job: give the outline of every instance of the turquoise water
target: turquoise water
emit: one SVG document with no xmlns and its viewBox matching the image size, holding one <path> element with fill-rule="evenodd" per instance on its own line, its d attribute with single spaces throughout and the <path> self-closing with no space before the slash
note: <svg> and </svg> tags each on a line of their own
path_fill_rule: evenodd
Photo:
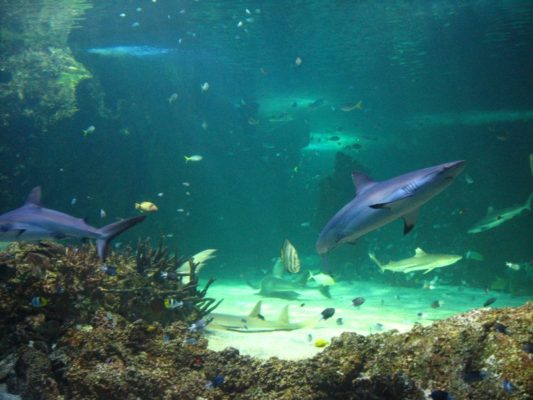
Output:
<svg viewBox="0 0 533 400">
<path fill-rule="evenodd" d="M 524 203 L 533 188 L 529 157 L 533 153 L 532 20 L 533 5 L 528 1 L 467 1 L 345 2 L 295 1 L 286 3 L 250 1 L 156 1 L 93 2 L 71 27 L 66 25 L 66 42 L 52 44 L 72 51 L 73 56 L 92 76 L 79 82 L 75 94 L 77 112 L 51 122 L 55 107 L 37 109 L 38 100 L 49 96 L 46 82 L 56 78 L 52 73 L 38 77 L 1 74 L 4 90 L 16 79 L 37 85 L 4 95 L 9 101 L 3 109 L 0 188 L 2 212 L 20 205 L 33 186 L 42 185 L 45 206 L 86 218 L 97 227 L 138 213 L 133 203 L 149 200 L 159 207 L 144 223 L 114 240 L 115 250 L 139 237 L 166 238 L 167 245 L 188 256 L 207 248 L 218 248 L 218 256 L 203 269 L 202 276 L 224 279 L 240 276 L 258 283 L 269 272 L 286 238 L 298 248 L 303 268 L 317 271 L 323 266 L 314 248 L 318 234 L 331 215 L 355 195 L 349 172 L 359 168 L 379 180 L 455 159 L 467 159 L 467 168 L 448 189 L 424 206 L 414 231 L 403 237 L 401 222 L 394 222 L 361 238 L 355 246 L 342 246 L 329 256 L 331 272 L 340 285 L 371 280 L 380 285 L 421 290 L 424 281 L 439 277 L 439 283 L 527 297 L 532 295 L 533 215 L 527 211 L 491 230 L 476 234 L 466 233 L 493 205 L 497 210 Z M 366 255 L 372 250 L 385 262 L 411 257 L 418 246 L 428 252 L 466 255 L 469 250 L 482 254 L 483 260 L 468 259 L 425 275 L 381 273 Z M 20 32 L 50 35 L 62 21 L 17 25 L 23 15 L 2 16 L 4 25 Z M 41 6 L 54 12 L 54 4 L 37 2 L 21 10 L 31 17 Z M 9 56 L 19 40 L 4 36 L 2 50 Z M 506 261 L 523 265 L 517 272 L 505 266 Z M 186 162 L 184 156 L 202 155 L 202 161 Z M 343 112 L 344 103 L 359 107 Z M 53 70 L 45 61 L 39 71 Z"/>
</svg>

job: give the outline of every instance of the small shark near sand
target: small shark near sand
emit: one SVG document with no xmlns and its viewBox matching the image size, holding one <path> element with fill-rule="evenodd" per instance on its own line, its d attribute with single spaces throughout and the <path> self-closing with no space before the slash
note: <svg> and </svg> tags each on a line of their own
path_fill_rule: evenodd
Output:
<svg viewBox="0 0 533 400">
<path fill-rule="evenodd" d="M 108 247 L 111 240 L 123 232 L 144 220 L 145 216 L 141 216 L 123 220 L 107 225 L 101 228 L 96 228 L 89 225 L 83 220 L 55 210 L 41 207 L 41 187 L 35 187 L 30 193 L 24 205 L 16 209 L 0 215 L 0 242 L 11 241 L 35 241 L 45 239 L 53 239 L 74 238 L 95 239 L 98 255 L 104 263 Z"/>
<path fill-rule="evenodd" d="M 297 323 L 291 323 L 289 319 L 288 308 L 288 304 L 283 308 L 278 318 L 272 321 L 267 321 L 261 313 L 261 308 L 262 302 L 258 301 L 250 313 L 246 316 L 238 316 L 229 314 L 213 313 L 209 314 L 213 318 L 208 328 L 215 329 L 241 332 L 246 333 L 253 333 L 279 331 L 290 331 L 305 328 L 313 328 L 320 320 L 318 317 Z"/>
<path fill-rule="evenodd" d="M 352 179 L 357 191 L 356 197 L 335 214 L 322 230 L 316 244 L 318 254 L 323 255 L 344 243 L 354 243 L 358 238 L 399 218 L 404 219 L 404 235 L 412 230 L 418 217 L 420 207 L 443 190 L 453 182 L 454 178 L 462 172 L 465 166 L 465 161 L 461 160 L 446 163 L 412 172 L 384 181 L 378 182 L 373 180 L 363 173 L 352 173 Z"/>
<path fill-rule="evenodd" d="M 387 264 L 382 264 L 373 253 L 369 253 L 369 257 L 378 265 L 382 273 L 386 270 L 393 272 L 411 273 L 417 271 L 425 271 L 424 274 L 428 273 L 434 269 L 448 266 L 453 264 L 462 259 L 463 256 L 451 254 L 431 254 L 425 253 L 422 249 L 417 248 L 413 257 L 397 261 L 392 261 Z"/>
<path fill-rule="evenodd" d="M 533 199 L 533 193 L 531 193 L 526 201 L 523 205 L 518 205 L 500 210 L 496 210 L 492 207 L 489 207 L 487 211 L 487 215 L 479 221 L 471 228 L 467 232 L 471 234 L 483 232 L 495 228 L 500 225 L 509 220 L 520 215 L 526 211 L 531 211 Z"/>
</svg>

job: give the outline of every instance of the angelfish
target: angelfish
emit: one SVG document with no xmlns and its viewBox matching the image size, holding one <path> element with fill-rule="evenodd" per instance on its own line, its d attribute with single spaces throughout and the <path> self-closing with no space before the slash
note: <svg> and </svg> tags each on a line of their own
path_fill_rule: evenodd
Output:
<svg viewBox="0 0 533 400">
<path fill-rule="evenodd" d="M 443 190 L 453 182 L 454 178 L 462 172 L 465 166 L 465 161 L 459 160 L 415 171 L 381 182 L 375 181 L 363 173 L 353 172 L 352 179 L 357 191 L 356 197 L 335 214 L 322 230 L 316 243 L 317 254 L 323 255 L 342 244 L 347 243 L 353 244 L 360 237 L 399 218 L 404 219 L 404 234 L 410 232 L 416 223 L 420 207 Z"/>
<path fill-rule="evenodd" d="M 284 266 L 286 270 L 290 273 L 299 273 L 301 264 L 299 257 L 295 247 L 291 244 L 289 240 L 286 239 L 281 250 L 281 259 Z"/>
</svg>

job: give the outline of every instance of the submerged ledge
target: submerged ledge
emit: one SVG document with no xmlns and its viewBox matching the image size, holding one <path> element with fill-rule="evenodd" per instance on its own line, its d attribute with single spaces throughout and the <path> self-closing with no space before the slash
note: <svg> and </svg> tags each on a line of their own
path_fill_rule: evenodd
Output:
<svg viewBox="0 0 533 400">
<path fill-rule="evenodd" d="M 533 357 L 531 353 L 533 334 L 533 303 L 529 302 L 520 308 L 478 309 L 437 322 L 425 327 L 418 325 L 407 333 L 388 332 L 366 336 L 345 332 L 321 353 L 309 359 L 298 361 L 285 361 L 274 357 L 267 360 L 242 355 L 231 347 L 217 353 L 207 349 L 207 340 L 201 338 L 193 345 L 184 341 L 188 333 L 186 324 L 177 322 L 164 328 L 141 321 L 130 323 L 120 320 L 113 329 L 98 312 L 93 319 L 93 329 L 70 329 L 52 348 L 43 343 L 25 344 L 11 350 L 0 363 L 0 380 L 23 394 L 22 398 L 47 399 L 209 399 L 425 399 L 432 390 L 445 390 L 455 398 L 497 399 L 502 398 L 525 399 L 533 392 Z"/>
<path fill-rule="evenodd" d="M 264 399 L 426 399 L 433 390 L 444 390 L 456 399 L 527 399 L 533 391 L 533 301 L 522 306 L 495 309 L 479 308 L 423 326 L 417 323 L 407 332 L 391 331 L 366 335 L 347 332 L 331 339 L 331 344 L 312 357 L 294 361 L 271 357 L 266 359 L 240 354 L 239 350 L 230 347 L 216 352 L 208 348 L 208 335 L 198 327 L 198 318 L 203 318 L 214 300 L 205 296 L 209 283 L 200 291 L 194 278 L 185 288 L 178 282 L 153 279 L 152 270 L 175 268 L 176 258 L 169 256 L 163 245 L 154 250 L 141 240 L 136 254 L 147 254 L 140 258 L 132 252 L 114 253 L 108 257 L 109 265 L 117 265 L 113 275 L 103 271 L 93 247 L 72 248 L 52 243 L 40 246 L 12 244 L 0 257 L 0 398 L 18 399 L 144 399 Z M 191 303 L 187 307 L 170 310 L 163 307 L 163 300 L 169 292 Z M 259 347 L 270 333 L 243 334 L 254 338 Z M 316 300 L 308 293 L 306 308 L 316 307 L 324 300 Z M 370 298 L 368 307 L 378 300 Z"/>
</svg>

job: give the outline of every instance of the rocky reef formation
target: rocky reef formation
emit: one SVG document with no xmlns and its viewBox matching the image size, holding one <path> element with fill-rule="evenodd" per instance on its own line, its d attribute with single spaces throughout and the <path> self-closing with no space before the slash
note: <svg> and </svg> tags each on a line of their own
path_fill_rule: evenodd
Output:
<svg viewBox="0 0 533 400">
<path fill-rule="evenodd" d="M 46 246 L 13 245 L 0 255 L 0 383 L 24 399 L 310 399 L 426 399 L 433 390 L 443 390 L 456 399 L 527 399 L 533 391 L 533 302 L 517 308 L 499 309 L 477 309 L 434 324 L 428 327 L 417 326 L 408 333 L 386 332 L 365 337 L 354 333 L 344 333 L 315 357 L 303 361 L 261 360 L 241 355 L 232 347 L 218 353 L 208 349 L 201 322 L 217 303 L 205 300 L 206 290 L 197 290 L 193 273 L 190 285 L 183 285 L 167 276 L 178 262 L 162 246 L 152 249 L 147 242 L 140 242 L 135 256 L 132 252 L 111 255 L 108 266 L 117 265 L 116 275 L 103 271 L 92 248 L 72 249 L 50 243 Z M 190 302 L 189 307 L 164 308 L 161 299 L 169 293 L 181 301 Z"/>
<path fill-rule="evenodd" d="M 68 35 L 87 9 L 91 7 L 90 3 L 84 0 L 34 0 L 12 1 L 2 0 L 0 4 L 0 15 L 2 40 L 0 42 L 0 98 L 4 106 L 0 114 L 0 125 L 7 126 L 15 119 L 28 119 L 42 129 L 60 120 L 71 116 L 77 111 L 75 92 L 77 84 L 84 79 L 90 78 L 91 74 L 83 65 L 76 61 L 67 44 Z"/>
</svg>

